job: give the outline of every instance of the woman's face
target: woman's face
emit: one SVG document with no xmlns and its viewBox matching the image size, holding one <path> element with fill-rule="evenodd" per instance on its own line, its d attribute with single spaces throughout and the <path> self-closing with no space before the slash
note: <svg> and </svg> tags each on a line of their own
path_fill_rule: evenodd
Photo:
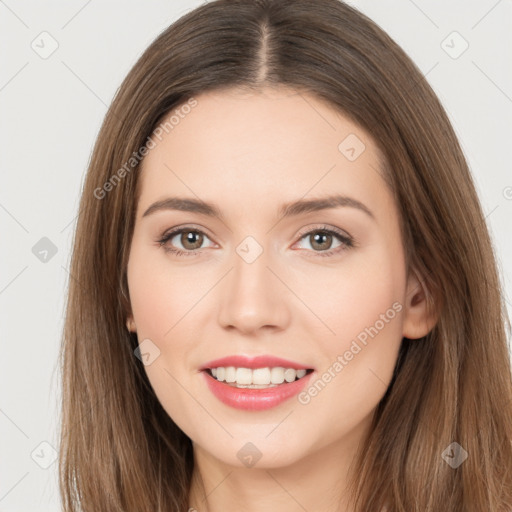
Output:
<svg viewBox="0 0 512 512">
<path fill-rule="evenodd" d="M 193 107 L 179 110 L 143 161 L 141 191 L 128 266 L 128 282 L 133 315 L 129 324 L 138 336 L 148 378 L 165 411 L 192 440 L 196 448 L 225 463 L 236 466 L 277 467 L 287 465 L 330 446 L 352 448 L 369 425 L 371 415 L 390 383 L 402 336 L 419 337 L 418 319 L 410 300 L 415 283 L 407 282 L 397 209 L 381 173 L 378 149 L 364 130 L 313 97 L 281 88 L 254 95 L 234 90 L 201 94 Z M 209 363 L 230 356 L 274 356 L 289 362 L 256 360 L 258 371 L 216 370 L 218 378 L 268 384 L 269 374 L 275 385 L 266 389 L 236 388 L 233 383 L 216 381 L 204 367 L 250 367 L 246 360 Z M 313 369 L 293 385 L 296 372 L 278 370 L 282 368 Z M 326 209 L 320 201 L 327 197 L 334 201 Z M 182 229 L 161 242 L 172 230 Z M 173 197 L 190 202 L 170 202 Z"/>
</svg>

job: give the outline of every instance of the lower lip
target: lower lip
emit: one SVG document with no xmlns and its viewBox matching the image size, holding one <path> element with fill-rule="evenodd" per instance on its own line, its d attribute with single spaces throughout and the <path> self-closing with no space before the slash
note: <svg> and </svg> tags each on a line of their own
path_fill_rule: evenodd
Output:
<svg viewBox="0 0 512 512">
<path fill-rule="evenodd" d="M 303 377 L 290 383 L 286 383 L 273 387 L 262 389 L 238 388 L 217 380 L 206 371 L 203 372 L 208 386 L 211 392 L 222 402 L 227 405 L 237 409 L 258 411 L 273 408 L 290 398 L 298 394 L 305 386 L 314 372 L 311 372 Z"/>
</svg>

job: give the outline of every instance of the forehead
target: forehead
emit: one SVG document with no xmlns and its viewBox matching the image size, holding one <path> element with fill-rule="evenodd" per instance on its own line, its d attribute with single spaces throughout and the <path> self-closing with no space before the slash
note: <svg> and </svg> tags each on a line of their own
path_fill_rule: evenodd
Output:
<svg viewBox="0 0 512 512">
<path fill-rule="evenodd" d="M 232 200 L 238 210 L 259 208 L 267 203 L 284 202 L 301 197 L 350 192 L 362 200 L 385 188 L 381 167 L 382 156 L 378 148 L 367 132 L 325 102 L 311 95 L 282 87 L 254 92 L 232 89 L 204 93 L 195 97 L 195 106 L 185 109 L 175 108 L 161 124 L 160 137 L 151 137 L 156 144 L 142 161 L 140 208 L 167 195 L 195 196 L 203 200 L 222 201 L 227 207 Z"/>
</svg>

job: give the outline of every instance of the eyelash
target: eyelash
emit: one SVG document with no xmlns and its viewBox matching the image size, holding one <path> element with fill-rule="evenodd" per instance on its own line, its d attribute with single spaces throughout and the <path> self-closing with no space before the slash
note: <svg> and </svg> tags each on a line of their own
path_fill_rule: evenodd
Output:
<svg viewBox="0 0 512 512">
<path fill-rule="evenodd" d="M 308 236 L 313 234 L 320 233 L 332 235 L 339 239 L 343 245 L 336 248 L 325 251 L 312 251 L 321 257 L 327 257 L 332 256 L 344 250 L 350 249 L 356 245 L 354 239 L 340 231 L 334 229 L 327 226 L 323 226 L 300 234 L 299 241 Z M 185 232 L 191 232 L 200 234 L 207 236 L 204 232 L 198 229 L 189 227 L 181 227 L 166 233 L 157 241 L 166 253 L 172 253 L 178 257 L 185 256 L 197 256 L 202 251 L 198 250 L 184 251 L 180 249 L 173 249 L 164 245 L 177 234 Z"/>
</svg>

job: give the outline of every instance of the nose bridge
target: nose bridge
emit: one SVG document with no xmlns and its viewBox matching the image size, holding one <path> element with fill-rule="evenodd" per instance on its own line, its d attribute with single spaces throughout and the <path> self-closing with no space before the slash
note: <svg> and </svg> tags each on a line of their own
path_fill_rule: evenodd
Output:
<svg viewBox="0 0 512 512">
<path fill-rule="evenodd" d="M 224 326 L 232 326 L 246 332 L 257 329 L 262 326 L 272 326 L 283 328 L 287 322 L 288 312 L 285 302 L 285 297 L 280 289 L 278 280 L 274 274 L 268 267 L 272 267 L 272 256 L 254 236 L 247 236 L 235 248 L 232 260 L 233 270 L 227 275 L 222 295 L 219 316 L 220 323 Z"/>
<path fill-rule="evenodd" d="M 247 236 L 235 249 L 235 254 L 233 258 L 234 269 L 231 276 L 232 284 L 236 289 L 240 288 L 243 290 L 261 293 L 269 291 L 269 278 L 271 273 L 268 268 L 271 258 L 267 247 L 264 248 L 253 236 Z"/>
</svg>

